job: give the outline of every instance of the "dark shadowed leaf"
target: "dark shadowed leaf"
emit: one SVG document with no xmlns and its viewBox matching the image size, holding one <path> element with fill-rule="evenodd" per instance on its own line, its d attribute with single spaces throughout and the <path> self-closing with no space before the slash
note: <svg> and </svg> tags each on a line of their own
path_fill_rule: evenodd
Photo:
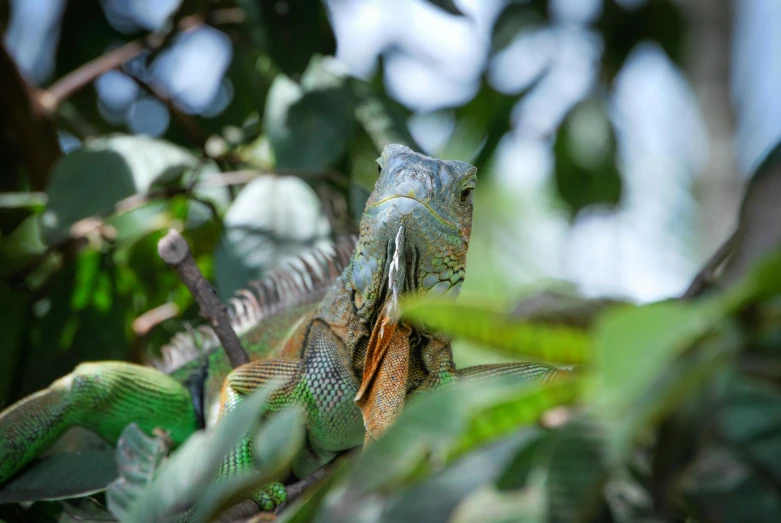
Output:
<svg viewBox="0 0 781 523">
<path fill-rule="evenodd" d="M 546 484 L 549 517 L 552 522 L 570 523 L 590 521 L 602 496 L 602 489 L 608 476 L 604 447 L 604 435 L 601 428 L 592 420 L 579 418 L 550 433 L 545 440 L 543 453 L 549 453 L 546 458 L 547 477 Z"/>
<path fill-rule="evenodd" d="M 592 204 L 617 205 L 620 199 L 622 190 L 622 179 L 616 163 L 616 142 L 614 129 L 605 109 L 601 103 L 592 100 L 581 103 L 572 110 L 559 129 L 554 146 L 556 187 L 560 195 L 574 213 Z"/>
<path fill-rule="evenodd" d="M 602 14 L 596 25 L 604 40 L 604 51 L 602 55 L 602 71 L 607 80 L 611 82 L 622 68 L 627 57 L 639 42 L 650 40 L 658 43 L 673 61 L 680 62 L 686 30 L 686 22 L 680 7 L 670 0 L 648 0 L 639 4 L 625 5 L 615 0 L 606 0 L 603 4 Z"/>
<path fill-rule="evenodd" d="M 30 216 L 42 212 L 45 207 L 47 200 L 45 193 L 33 192 L 29 193 L 0 193 L 0 235 L 5 236 L 9 234 L 26 219 Z"/>
<path fill-rule="evenodd" d="M 228 298 L 238 289 L 246 286 L 248 282 L 260 278 L 267 269 L 277 265 L 287 257 L 297 255 L 328 239 L 329 224 L 322 212 L 322 205 L 317 195 L 304 181 L 296 177 L 284 177 L 266 176 L 254 180 L 242 189 L 225 216 L 223 233 L 214 255 L 216 287 L 223 298 Z"/>
<path fill-rule="evenodd" d="M 391 496 L 382 517 L 383 522 L 388 523 L 418 520 L 433 523 L 439 522 L 443 523 L 447 522 L 459 503 L 468 495 L 483 484 L 495 481 L 506 465 L 516 453 L 521 452 L 538 438 L 540 432 L 532 427 L 521 431 L 494 445 L 477 450 L 421 483 L 417 483 Z"/>
<path fill-rule="evenodd" d="M 0 504 L 25 502 L 39 500 L 54 500 L 86 496 L 105 490 L 117 476 L 117 469 L 113 450 L 78 453 L 69 453 L 55 454 L 40 459 L 32 463 L 13 479 L 0 488 Z"/>
<path fill-rule="evenodd" d="M 719 429 L 725 440 L 746 459 L 750 465 L 760 471 L 762 475 L 770 477 L 777 485 L 781 480 L 781 393 L 773 385 L 734 375 L 724 393 L 725 403 L 719 419 Z"/>
<path fill-rule="evenodd" d="M 318 172 L 327 171 L 346 151 L 352 132 L 355 99 L 346 76 L 333 59 L 314 57 L 307 69 L 300 84 L 283 75 L 278 75 L 268 94 L 263 124 L 266 135 L 274 151 L 276 167 L 286 169 L 299 169 Z"/>
<path fill-rule="evenodd" d="M 95 215 L 111 214 L 118 202 L 133 195 L 147 192 L 153 184 L 175 180 L 187 170 L 196 168 L 199 164 L 199 159 L 187 150 L 169 143 L 144 136 L 127 136 L 117 135 L 88 141 L 81 149 L 74 151 L 62 159 L 53 171 L 47 188 L 48 202 L 41 219 L 43 237 L 48 244 L 56 243 L 67 236 L 72 225 L 82 219 Z"/>
<path fill-rule="evenodd" d="M 753 473 L 750 467 L 734 452 L 724 446 L 711 446 L 702 450 L 696 461 L 686 472 L 680 483 L 681 492 L 694 517 L 699 521 L 707 523 L 728 523 L 738 521 L 749 521 L 757 523 L 775 523 L 781 510 L 781 501 L 778 496 L 777 484 L 765 477 Z"/>
<path fill-rule="evenodd" d="M 593 353 L 591 340 L 585 330 L 564 325 L 541 323 L 536 324 L 515 319 L 501 312 L 476 305 L 438 301 L 422 301 L 417 304 L 410 302 L 404 308 L 403 316 L 413 321 L 419 322 L 452 335 L 480 343 L 513 356 L 524 356 L 553 362 L 575 364 L 589 361 Z"/>
</svg>

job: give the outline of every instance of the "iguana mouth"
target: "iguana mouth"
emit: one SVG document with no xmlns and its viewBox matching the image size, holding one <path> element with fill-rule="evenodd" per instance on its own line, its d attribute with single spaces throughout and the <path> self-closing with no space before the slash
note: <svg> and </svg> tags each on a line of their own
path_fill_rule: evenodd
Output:
<svg viewBox="0 0 781 523">
<path fill-rule="evenodd" d="M 368 207 L 371 208 L 378 207 L 391 201 L 394 201 L 394 207 L 403 215 L 409 215 L 417 208 L 423 207 L 434 217 L 444 225 L 455 229 L 459 229 L 456 225 L 444 219 L 428 204 L 412 196 L 402 195 L 394 195 L 383 199 Z"/>
</svg>

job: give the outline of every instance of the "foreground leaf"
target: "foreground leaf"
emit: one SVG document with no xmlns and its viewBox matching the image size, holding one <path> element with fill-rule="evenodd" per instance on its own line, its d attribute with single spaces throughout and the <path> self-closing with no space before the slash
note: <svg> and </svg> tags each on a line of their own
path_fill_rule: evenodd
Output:
<svg viewBox="0 0 781 523">
<path fill-rule="evenodd" d="M 169 143 L 144 136 L 127 136 L 117 135 L 88 141 L 83 147 L 64 157 L 53 170 L 47 189 L 48 202 L 41 218 L 43 238 L 49 244 L 54 244 L 68 236 L 71 226 L 80 220 L 91 216 L 111 213 L 118 202 L 133 195 L 146 193 L 154 184 L 174 180 L 188 170 L 197 168 L 201 161 L 187 150 Z"/>
<path fill-rule="evenodd" d="M 122 432 L 118 441 L 116 452 L 116 462 L 119 466 L 119 478 L 109 485 L 107 496 L 107 504 L 110 511 L 121 521 L 130 521 L 130 511 L 137 500 L 149 487 L 157 470 L 168 451 L 167 445 L 161 438 L 148 436 L 134 423 L 127 426 Z"/>
<path fill-rule="evenodd" d="M 278 383 L 272 382 L 246 398 L 233 410 L 224 417 L 214 428 L 194 434 L 185 443 L 157 472 L 153 480 L 127 511 L 131 515 L 126 521 L 160 521 L 189 509 L 203 494 L 206 488 L 213 482 L 218 467 L 226 455 L 258 424 L 264 405 Z"/>
<path fill-rule="evenodd" d="M 452 335 L 480 343 L 514 356 L 529 357 L 559 363 L 576 364 L 588 362 L 592 356 L 592 345 L 587 332 L 582 329 L 544 323 L 537 324 L 524 322 L 497 311 L 475 305 L 437 301 L 410 303 L 405 306 L 403 316 L 410 320 L 426 324 L 436 330 L 440 330 Z"/>
<path fill-rule="evenodd" d="M 109 484 L 116 479 L 118 473 L 113 450 L 79 453 L 68 453 L 54 454 L 40 459 L 34 462 L 0 488 L 0 504 L 27 502 L 41 500 L 56 500 L 86 496 L 106 490 Z"/>
</svg>

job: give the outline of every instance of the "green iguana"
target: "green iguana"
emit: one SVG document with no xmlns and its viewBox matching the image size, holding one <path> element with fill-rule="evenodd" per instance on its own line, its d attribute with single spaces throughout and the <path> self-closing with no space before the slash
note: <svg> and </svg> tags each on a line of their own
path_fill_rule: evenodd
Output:
<svg viewBox="0 0 781 523">
<path fill-rule="evenodd" d="M 464 162 L 432 159 L 399 145 L 387 145 L 378 161 L 380 175 L 361 220 L 359 238 L 337 245 L 332 255 L 317 254 L 318 265 L 305 260 L 305 270 L 278 271 L 255 286 L 255 292 L 239 291 L 231 306 L 233 326 L 253 361 L 232 370 L 210 327 L 198 329 L 204 342 L 199 347 L 188 333 L 177 335 L 163 351 L 166 371 L 124 362 L 85 362 L 46 389 L 29 396 L 0 413 L 0 484 L 56 441 L 67 428 L 81 425 L 114 444 L 123 428 L 133 421 L 148 433 L 159 427 L 168 432 L 174 444 L 180 444 L 197 429 L 203 412 L 207 426 L 242 401 L 245 396 L 271 379 L 283 379 L 283 384 L 272 396 L 265 409 L 272 413 L 298 402 L 306 411 L 306 445 L 293 465 L 296 476 L 305 476 L 341 452 L 376 438 L 393 422 L 410 396 L 459 379 L 514 375 L 524 379 L 547 380 L 559 375 L 555 367 L 533 363 L 486 365 L 456 370 L 448 338 L 399 321 L 395 305 L 400 292 L 457 297 L 463 281 L 472 220 L 472 195 L 476 182 L 476 168 Z M 218 475 L 224 476 L 253 465 L 249 442 L 227 457 Z M 262 509 L 272 509 L 287 498 L 283 485 L 274 483 L 253 496 Z M 208 351 L 204 359 L 197 351 Z"/>
</svg>

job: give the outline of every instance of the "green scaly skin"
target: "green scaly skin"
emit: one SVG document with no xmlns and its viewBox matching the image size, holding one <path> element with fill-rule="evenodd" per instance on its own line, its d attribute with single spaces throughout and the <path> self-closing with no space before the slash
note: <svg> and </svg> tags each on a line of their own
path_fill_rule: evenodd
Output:
<svg viewBox="0 0 781 523">
<path fill-rule="evenodd" d="M 349 264 L 320 303 L 289 310 L 262 322 L 241 337 L 252 362 L 232 371 L 222 350 L 210 354 L 204 391 L 206 413 L 231 411 L 244 397 L 270 380 L 282 378 L 285 384 L 272 395 L 263 414 L 277 412 L 292 404 L 301 404 L 306 412 L 307 444 L 294 463 L 294 473 L 301 478 L 331 460 L 339 452 L 360 446 L 366 437 L 365 419 L 354 401 L 361 385 L 370 337 L 390 296 L 390 261 L 395 257 L 401 266 L 399 291 L 456 297 L 462 286 L 472 218 L 472 190 L 476 184 L 475 168 L 464 162 L 434 160 L 400 145 L 387 146 L 379 160 L 381 173 L 362 218 L 358 243 Z M 190 392 L 184 384 L 199 364 L 188 364 L 169 376 L 150 368 L 122 362 L 97 362 L 83 365 L 45 390 L 29 396 L 0 413 L 0 484 L 51 444 L 68 428 L 77 424 L 94 431 L 113 444 L 125 425 L 135 422 L 148 432 L 157 427 L 167 430 L 177 445 L 195 431 L 197 423 Z M 405 343 L 409 350 L 405 392 L 408 397 L 452 381 L 506 375 L 543 381 L 554 378 L 560 371 L 544 364 L 523 363 L 455 369 L 449 339 L 418 328 L 410 328 Z M 248 437 L 223 463 L 217 475 L 222 479 L 252 466 L 252 440 Z M 284 488 L 275 482 L 253 496 L 262 508 L 270 510 L 286 499 Z M 213 424 L 215 416 L 207 416 L 207 421 Z"/>
</svg>

